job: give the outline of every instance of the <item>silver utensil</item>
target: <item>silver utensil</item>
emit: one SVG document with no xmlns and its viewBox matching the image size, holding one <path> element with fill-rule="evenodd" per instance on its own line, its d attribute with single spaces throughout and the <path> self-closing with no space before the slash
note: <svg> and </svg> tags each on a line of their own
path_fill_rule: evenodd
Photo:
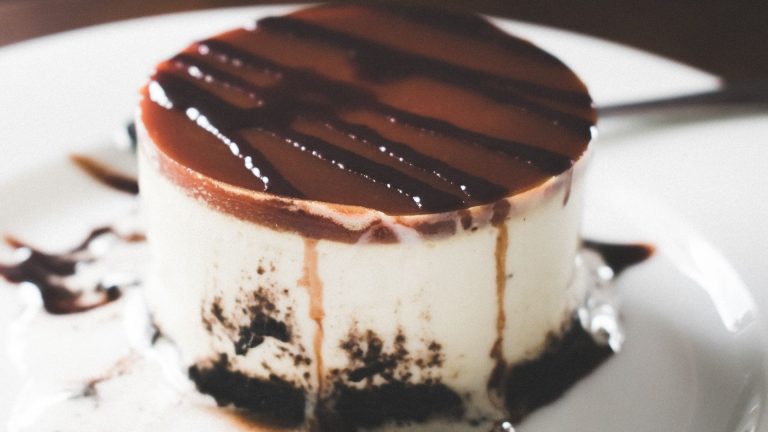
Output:
<svg viewBox="0 0 768 432">
<path fill-rule="evenodd" d="M 764 106 L 768 109 L 768 80 L 759 80 L 755 81 L 735 82 L 725 82 L 718 88 L 713 90 L 670 97 L 666 97 L 599 106 L 597 108 L 599 118 L 613 117 L 640 114 L 653 111 L 672 109 L 682 109 L 713 105 Z"/>
</svg>

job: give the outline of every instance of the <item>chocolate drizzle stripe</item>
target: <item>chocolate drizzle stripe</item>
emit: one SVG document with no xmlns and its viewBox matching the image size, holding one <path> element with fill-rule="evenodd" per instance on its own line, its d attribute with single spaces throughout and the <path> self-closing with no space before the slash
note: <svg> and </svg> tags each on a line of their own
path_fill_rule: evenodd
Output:
<svg viewBox="0 0 768 432">
<path fill-rule="evenodd" d="M 284 132 L 284 138 L 297 148 L 311 148 L 315 150 L 303 150 L 318 158 L 322 159 L 373 182 L 382 184 L 387 188 L 409 197 L 414 201 L 419 208 L 426 207 L 435 211 L 446 211 L 457 206 L 463 205 L 463 200 L 453 195 L 443 191 L 386 165 L 380 164 L 355 153 L 329 143 L 316 137 L 296 132 Z"/>
<path fill-rule="evenodd" d="M 522 93 L 560 101 L 580 104 L 589 104 L 592 100 L 583 93 L 558 89 L 473 69 L 414 53 L 407 52 L 394 47 L 327 28 L 298 18 L 284 16 L 282 17 L 270 17 L 259 20 L 257 28 L 272 32 L 281 33 L 330 45 L 350 52 L 353 61 L 357 66 L 359 73 L 367 79 L 383 82 L 394 81 L 413 74 L 419 74 L 471 89 L 484 95 L 495 98 L 502 102 L 509 98 L 509 103 L 519 104 L 534 108 L 539 106 L 531 101 L 518 97 Z M 563 113 L 551 113 L 562 120 L 570 116 Z"/>
<path fill-rule="evenodd" d="M 574 163 L 569 157 L 532 145 L 511 140 L 497 138 L 462 128 L 443 120 L 406 111 L 378 101 L 374 94 L 362 88 L 326 77 L 310 71 L 284 66 L 261 56 L 242 50 L 225 42 L 214 40 L 207 40 L 199 43 L 199 52 L 203 55 L 213 55 L 219 61 L 232 65 L 236 62 L 244 66 L 282 77 L 284 88 L 294 88 L 305 91 L 318 92 L 328 97 L 343 108 L 360 108 L 380 113 L 398 123 L 421 130 L 437 134 L 494 151 L 524 162 L 549 174 L 557 174 L 569 168 Z"/>
<path fill-rule="evenodd" d="M 262 100 L 272 100 L 279 98 L 293 106 L 307 116 L 325 123 L 327 127 L 349 137 L 355 142 L 375 148 L 395 161 L 426 172 L 447 183 L 463 195 L 481 200 L 490 200 L 505 194 L 505 188 L 460 170 L 442 161 L 415 150 L 409 145 L 387 139 L 374 129 L 364 125 L 347 122 L 320 106 L 311 106 L 286 91 L 275 96 L 273 89 L 262 87 L 201 62 L 198 58 L 187 54 L 181 54 L 173 58 L 173 62 L 186 69 L 194 71 L 194 77 L 208 81 L 219 83 L 225 87 L 235 89 Z"/>
<path fill-rule="evenodd" d="M 249 111 L 243 110 L 220 99 L 214 95 L 203 91 L 192 84 L 169 73 L 158 72 L 149 86 L 151 97 L 153 85 L 157 85 L 162 93 L 155 102 L 162 106 L 172 104 L 169 108 L 186 114 L 194 124 L 218 139 L 243 161 L 246 168 L 264 184 L 264 189 L 273 193 L 294 196 L 300 198 L 304 196 L 301 192 L 285 179 L 260 151 L 246 144 L 246 140 L 235 132 L 250 124 Z"/>
<path fill-rule="evenodd" d="M 377 108 L 390 117 L 394 121 L 418 129 L 431 132 L 484 148 L 522 161 L 546 173 L 558 174 L 572 166 L 574 161 L 569 157 L 524 143 L 494 137 L 459 127 L 445 120 L 423 116 L 381 104 Z"/>
<path fill-rule="evenodd" d="M 406 144 L 386 139 L 375 130 L 369 127 L 334 119 L 327 119 L 327 126 L 351 137 L 355 137 L 360 141 L 375 147 L 392 158 L 427 172 L 439 178 L 460 189 L 462 193 L 470 197 L 481 200 L 489 200 L 504 194 L 505 190 L 500 186 L 458 169 L 440 160 L 414 150 Z"/>
<path fill-rule="evenodd" d="M 360 177 L 411 198 L 415 208 L 426 207 L 434 211 L 448 210 L 463 205 L 463 201 L 450 193 L 445 192 L 393 168 L 376 162 L 314 136 L 307 135 L 293 130 L 290 125 L 300 113 L 295 112 L 296 107 L 267 106 L 271 103 L 281 104 L 277 99 L 268 100 L 264 105 L 248 109 L 235 106 L 179 77 L 168 72 L 158 72 L 154 79 L 176 111 L 186 112 L 189 117 L 190 109 L 197 113 L 191 119 L 197 125 L 213 133 L 226 143 L 235 143 L 239 153 L 248 157 L 258 153 L 247 141 L 239 138 L 239 131 L 246 129 L 260 130 L 280 139 L 303 154 L 317 158 L 348 172 L 356 174 Z M 265 190 L 276 192 L 270 185 Z"/>
<path fill-rule="evenodd" d="M 529 99 L 523 94 L 549 99 L 580 104 L 589 104 L 591 100 L 583 94 L 550 88 L 525 81 L 511 79 L 467 68 L 450 63 L 406 52 L 371 41 L 335 31 L 294 18 L 282 17 L 271 17 L 260 20 L 258 28 L 291 35 L 328 44 L 352 52 L 351 60 L 357 67 L 358 74 L 362 77 L 375 82 L 391 82 L 416 74 L 445 82 L 480 94 L 498 103 L 514 106 L 526 112 L 538 115 L 575 134 L 582 136 L 588 135 L 592 121 L 540 104 Z"/>
<path fill-rule="evenodd" d="M 371 7 L 398 17 L 451 34 L 474 38 L 479 41 L 496 45 L 510 52 L 530 58 L 542 63 L 561 66 L 562 62 L 555 57 L 524 40 L 510 38 L 507 34 L 496 27 L 488 25 L 488 20 L 476 15 L 470 15 L 448 10 L 430 8 L 413 5 L 400 5 L 394 6 L 386 4 L 376 4 Z"/>
</svg>

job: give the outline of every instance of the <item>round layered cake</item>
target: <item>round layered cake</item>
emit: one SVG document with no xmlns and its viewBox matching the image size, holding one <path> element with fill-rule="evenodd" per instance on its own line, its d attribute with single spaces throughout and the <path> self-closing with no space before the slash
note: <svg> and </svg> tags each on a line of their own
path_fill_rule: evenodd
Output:
<svg viewBox="0 0 768 432">
<path fill-rule="evenodd" d="M 584 294 L 572 282 L 583 200 L 582 179 L 596 114 L 585 86 L 562 62 L 528 42 L 505 33 L 481 17 L 469 14 L 384 6 L 335 5 L 307 8 L 197 42 L 158 66 L 142 92 L 139 117 L 140 183 L 153 257 L 153 279 L 146 296 L 157 327 L 178 346 L 182 362 L 199 391 L 261 423 L 302 430 L 481 430 L 502 419 L 515 421 L 557 394 L 551 378 L 570 366 L 568 352 L 578 349 L 572 317 Z"/>
</svg>

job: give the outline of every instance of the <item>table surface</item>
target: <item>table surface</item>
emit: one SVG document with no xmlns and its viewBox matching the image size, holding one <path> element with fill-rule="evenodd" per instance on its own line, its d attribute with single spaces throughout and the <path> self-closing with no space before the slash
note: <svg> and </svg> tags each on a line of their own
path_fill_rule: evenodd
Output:
<svg viewBox="0 0 768 432">
<path fill-rule="evenodd" d="M 764 46 L 768 39 L 768 0 L 711 0 L 689 1 L 648 0 L 643 2 L 615 0 L 595 0 L 576 2 L 565 0 L 440 0 L 403 0 L 396 2 L 456 8 L 462 7 L 489 14 L 558 27 L 592 35 L 648 50 L 700 68 L 729 80 L 752 80 L 768 78 L 768 50 Z M 296 1 L 222 0 L 156 0 L 149 2 L 124 0 L 0 0 L 0 46 L 39 36 L 81 27 L 136 17 L 181 11 L 252 4 L 296 3 Z"/>
</svg>

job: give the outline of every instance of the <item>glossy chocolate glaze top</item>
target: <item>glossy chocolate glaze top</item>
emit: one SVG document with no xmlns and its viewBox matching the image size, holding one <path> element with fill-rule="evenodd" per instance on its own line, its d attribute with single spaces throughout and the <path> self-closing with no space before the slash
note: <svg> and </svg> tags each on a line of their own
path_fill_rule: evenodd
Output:
<svg viewBox="0 0 768 432">
<path fill-rule="evenodd" d="M 529 43 L 509 35 L 476 15 L 389 6 L 329 5 L 300 10 L 287 16 L 261 19 L 253 28 L 236 30 L 191 45 L 180 54 L 160 64 L 143 92 L 140 120 L 160 153 L 184 168 L 228 185 L 285 197 L 365 207 L 396 215 L 423 214 L 457 210 L 494 202 L 532 188 L 565 171 L 585 152 L 596 117 L 591 100 L 582 82 L 563 63 Z"/>
</svg>

